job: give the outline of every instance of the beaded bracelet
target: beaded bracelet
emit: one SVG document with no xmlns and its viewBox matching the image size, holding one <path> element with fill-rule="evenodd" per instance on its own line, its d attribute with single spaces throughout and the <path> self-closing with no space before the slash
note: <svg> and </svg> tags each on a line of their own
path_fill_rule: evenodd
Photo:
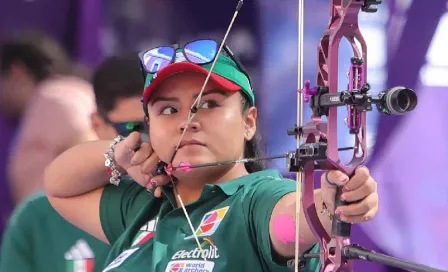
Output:
<svg viewBox="0 0 448 272">
<path fill-rule="evenodd" d="M 109 180 L 110 183 L 116 186 L 118 186 L 120 182 L 120 179 L 123 174 L 118 170 L 114 160 L 114 153 L 116 144 L 117 144 L 126 138 L 122 137 L 124 136 L 119 135 L 110 143 L 109 147 L 104 154 L 105 158 L 105 165 L 107 169 L 107 173 L 111 176 Z"/>
</svg>

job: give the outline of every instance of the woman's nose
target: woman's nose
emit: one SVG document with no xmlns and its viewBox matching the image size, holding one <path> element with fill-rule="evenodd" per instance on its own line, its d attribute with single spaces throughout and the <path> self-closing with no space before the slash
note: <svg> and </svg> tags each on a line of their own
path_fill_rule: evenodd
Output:
<svg viewBox="0 0 448 272">
<path fill-rule="evenodd" d="M 185 120 L 180 123 L 179 128 L 180 133 L 182 133 L 187 129 L 191 130 L 192 132 L 196 132 L 200 130 L 201 128 L 200 122 L 193 120 L 188 124 L 187 125 L 187 120 Z"/>
</svg>

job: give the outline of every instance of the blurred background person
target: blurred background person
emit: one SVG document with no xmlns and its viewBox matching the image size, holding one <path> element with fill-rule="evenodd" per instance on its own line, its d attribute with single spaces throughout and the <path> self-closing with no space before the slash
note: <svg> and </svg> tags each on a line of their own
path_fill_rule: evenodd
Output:
<svg viewBox="0 0 448 272">
<path fill-rule="evenodd" d="M 50 37 L 38 32 L 29 31 L 15 33 L 4 40 L 1 46 L 1 59 L 2 85 L 0 94 L 1 108 L 5 115 L 19 123 L 19 127 L 9 154 L 7 169 L 7 179 L 14 204 L 18 204 L 26 197 L 42 188 L 42 177 L 45 166 L 56 156 L 68 148 L 86 140 L 94 140 L 96 136 L 90 125 L 90 116 L 95 110 L 95 105 L 93 91 L 90 83 L 80 77 L 78 66 L 72 64 L 68 55 L 60 45 Z"/>
<path fill-rule="evenodd" d="M 15 187 L 13 183 L 7 176 L 7 163 L 12 151 L 14 154 L 14 144 L 17 139 L 17 132 L 23 115 L 31 98 L 36 96 L 38 86 L 56 73 L 61 74 L 65 74 L 70 72 L 69 58 L 60 45 L 52 38 L 42 33 L 34 31 L 23 31 L 16 32 L 3 38 L 0 42 L 0 124 L 1 128 L 0 165 L 0 197 L 2 200 L 0 207 L 0 230 L 1 232 L 14 204 L 21 198 L 20 195 L 28 189 L 22 189 L 23 185 L 18 184 Z M 34 175 L 29 176 L 29 183 L 32 182 Z M 30 164 L 25 164 L 23 170 Z M 12 189 L 14 196 L 11 196 Z M 27 153 L 31 153 L 31 148 Z"/>
<path fill-rule="evenodd" d="M 0 253 L 0 272 L 11 271 L 11 267 L 17 272 L 50 272 L 73 271 L 100 271 L 110 248 L 108 245 L 72 225 L 60 216 L 52 207 L 43 191 L 39 191 L 25 199 L 15 210 L 10 220 L 5 233 Z M 143 84 L 137 54 L 127 53 L 116 57 L 110 57 L 102 63 L 93 76 L 93 83 L 98 111 L 91 114 L 92 128 L 100 138 L 111 140 L 119 134 L 125 136 L 136 130 L 145 133 L 144 117 L 142 113 L 140 100 Z"/>
<path fill-rule="evenodd" d="M 100 139 L 113 139 L 119 134 L 125 136 L 134 130 L 140 130 L 147 129 L 141 109 L 142 105 L 140 100 L 143 90 L 144 83 L 141 75 L 140 64 L 136 53 L 124 53 L 118 56 L 112 57 L 105 60 L 98 69 L 94 76 L 92 81 L 95 93 L 97 107 L 97 111 L 91 115 L 91 121 L 93 128 Z"/>
</svg>

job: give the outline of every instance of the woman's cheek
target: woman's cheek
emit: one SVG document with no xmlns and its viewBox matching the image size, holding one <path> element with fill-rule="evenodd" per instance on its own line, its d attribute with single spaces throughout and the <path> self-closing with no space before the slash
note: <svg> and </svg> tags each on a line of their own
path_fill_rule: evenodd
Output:
<svg viewBox="0 0 448 272">
<path fill-rule="evenodd" d="M 167 126 L 162 126 L 158 125 L 154 121 L 150 127 L 150 140 L 152 147 L 154 151 L 163 162 L 169 160 L 171 155 L 174 151 L 174 144 L 169 139 L 173 139 L 173 135 L 170 136 L 168 132 Z"/>
</svg>

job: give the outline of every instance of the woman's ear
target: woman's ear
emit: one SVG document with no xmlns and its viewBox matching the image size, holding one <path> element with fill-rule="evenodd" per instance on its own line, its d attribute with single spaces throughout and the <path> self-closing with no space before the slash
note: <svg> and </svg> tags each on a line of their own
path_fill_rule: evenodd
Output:
<svg viewBox="0 0 448 272">
<path fill-rule="evenodd" d="M 249 107 L 251 108 L 247 109 L 244 115 L 245 128 L 244 137 L 246 141 L 247 141 L 251 140 L 254 136 L 257 128 L 256 126 L 257 120 L 257 108 L 255 107 Z"/>
</svg>

